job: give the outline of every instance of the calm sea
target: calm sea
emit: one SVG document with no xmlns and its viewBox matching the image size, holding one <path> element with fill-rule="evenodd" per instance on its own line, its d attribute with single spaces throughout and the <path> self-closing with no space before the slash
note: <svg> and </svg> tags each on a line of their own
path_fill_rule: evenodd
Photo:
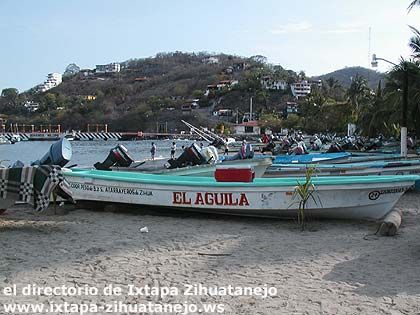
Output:
<svg viewBox="0 0 420 315">
<path fill-rule="evenodd" d="M 139 160 L 150 157 L 150 149 L 152 140 L 145 140 L 141 141 L 71 141 L 72 149 L 73 152 L 71 161 L 67 165 L 77 164 L 79 166 L 85 166 L 92 167 L 94 163 L 103 161 L 106 157 L 111 149 L 115 147 L 117 144 L 121 144 L 127 148 L 129 153 L 134 160 Z M 8 144 L 0 145 L 0 160 L 9 160 L 1 163 L 7 166 L 17 160 L 23 161 L 26 165 L 44 156 L 54 142 L 46 141 L 21 141 L 14 144 Z M 170 157 L 170 148 L 173 140 L 153 140 L 157 146 L 156 157 Z M 193 142 L 189 140 L 176 140 L 178 155 L 181 151 L 181 147 L 190 145 Z"/>
</svg>

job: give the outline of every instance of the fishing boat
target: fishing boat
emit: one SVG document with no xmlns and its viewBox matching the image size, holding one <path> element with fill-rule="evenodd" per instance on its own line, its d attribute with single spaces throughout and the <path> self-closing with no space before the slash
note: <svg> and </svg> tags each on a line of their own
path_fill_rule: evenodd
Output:
<svg viewBox="0 0 420 315">
<path fill-rule="evenodd" d="M 141 205 L 149 208 L 154 206 L 180 210 L 251 216 L 288 218 L 296 216 L 299 200 L 295 198 L 294 191 L 298 181 L 304 179 L 290 178 L 257 178 L 248 182 L 233 182 L 237 176 L 229 177 L 230 171 L 221 170 L 222 178 L 185 176 L 162 175 L 128 172 L 114 172 L 95 170 L 65 169 L 63 174 L 69 183 L 75 200 L 80 200 Z M 379 219 L 385 216 L 393 207 L 403 193 L 412 186 L 419 177 L 414 175 L 404 176 L 321 177 L 312 179 L 316 189 L 314 200 L 308 200 L 306 215 L 323 218 L 354 219 Z"/>
<path fill-rule="evenodd" d="M 353 175 L 397 175 L 420 174 L 420 159 L 412 160 L 386 161 L 377 161 L 342 164 L 309 164 L 303 165 L 281 164 L 274 164 L 268 168 L 264 176 L 269 177 L 290 177 L 303 176 L 309 166 L 316 170 L 316 174 L 322 176 Z"/>
<path fill-rule="evenodd" d="M 290 163 L 296 164 L 315 163 L 347 159 L 351 156 L 351 153 L 345 152 L 337 152 L 333 153 L 312 153 L 300 155 L 279 155 L 275 156 L 273 160 L 273 164 Z"/>
</svg>

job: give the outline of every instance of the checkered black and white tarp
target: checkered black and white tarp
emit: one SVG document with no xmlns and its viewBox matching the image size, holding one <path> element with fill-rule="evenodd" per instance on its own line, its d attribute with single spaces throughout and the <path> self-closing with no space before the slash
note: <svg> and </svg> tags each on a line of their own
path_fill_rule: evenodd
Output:
<svg viewBox="0 0 420 315">
<path fill-rule="evenodd" d="M 43 165 L 41 166 L 36 166 L 17 168 L 8 168 L 0 169 L 0 198 L 24 202 L 33 205 L 35 210 L 39 212 L 45 210 L 48 206 L 50 202 L 51 193 L 56 192 L 65 197 L 71 200 L 71 194 L 68 183 L 65 180 L 60 167 L 56 166 Z"/>
</svg>

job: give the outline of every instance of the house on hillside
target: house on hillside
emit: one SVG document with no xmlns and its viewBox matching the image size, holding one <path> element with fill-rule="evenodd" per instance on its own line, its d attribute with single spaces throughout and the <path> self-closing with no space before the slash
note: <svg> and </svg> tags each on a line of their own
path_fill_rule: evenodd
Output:
<svg viewBox="0 0 420 315">
<path fill-rule="evenodd" d="M 229 121 L 233 116 L 233 110 L 229 109 L 220 109 L 213 112 L 213 116 L 217 117 L 220 120 L 225 121 Z"/>
<path fill-rule="evenodd" d="M 225 89 L 230 90 L 231 90 L 233 86 L 237 85 L 240 82 L 237 80 L 222 80 L 215 84 L 207 85 L 207 88 L 205 93 L 204 94 L 205 96 L 209 96 L 209 94 L 211 94 L 217 91 L 220 91 Z"/>
<path fill-rule="evenodd" d="M 240 62 L 238 63 L 234 63 L 233 66 L 233 70 L 236 71 L 243 71 L 249 68 L 250 66 L 250 64 L 246 62 Z"/>
<path fill-rule="evenodd" d="M 219 58 L 211 56 L 211 57 L 204 58 L 202 61 L 203 63 L 208 64 L 218 64 L 219 62 Z"/>
<path fill-rule="evenodd" d="M 58 73 L 49 73 L 47 76 L 47 80 L 42 84 L 39 86 L 39 90 L 42 92 L 44 92 L 53 88 L 57 86 L 62 83 L 62 74 Z"/>
<path fill-rule="evenodd" d="M 244 123 L 234 125 L 233 130 L 234 128 L 234 134 L 239 135 L 258 135 L 261 133 L 261 129 L 258 125 L 258 121 L 249 121 L 247 122 L 242 122 Z"/>
<path fill-rule="evenodd" d="M 298 109 L 298 104 L 295 102 L 288 102 L 287 101 L 286 106 L 283 111 L 283 115 L 286 119 L 288 115 L 293 114 L 298 114 L 299 110 Z"/>
<path fill-rule="evenodd" d="M 94 76 L 95 72 L 95 70 L 89 69 L 81 69 L 79 73 L 79 74 L 81 78 L 81 79 L 86 78 L 93 76 Z"/>
<path fill-rule="evenodd" d="M 29 100 L 27 101 L 22 105 L 30 112 L 36 112 L 39 108 L 39 103 Z"/>
<path fill-rule="evenodd" d="M 228 66 L 227 68 L 223 70 L 223 73 L 226 74 L 231 74 L 235 71 L 234 70 L 233 66 Z"/>
<path fill-rule="evenodd" d="M 95 95 L 87 95 L 83 96 L 83 99 L 87 101 L 92 101 L 96 100 L 97 96 Z"/>
<path fill-rule="evenodd" d="M 301 81 L 294 83 L 290 85 L 293 96 L 294 96 L 298 99 L 302 97 L 304 97 L 311 93 L 311 90 L 312 86 L 322 87 L 322 81 L 320 80 L 301 80 Z"/>
<path fill-rule="evenodd" d="M 263 76 L 260 81 L 261 85 L 264 89 L 271 90 L 285 90 L 287 87 L 287 82 L 283 80 L 274 80 L 272 77 L 268 76 Z"/>
<path fill-rule="evenodd" d="M 181 106 L 181 108 L 182 114 L 189 115 L 193 110 L 198 108 L 199 106 L 198 101 L 199 103 L 199 99 L 189 99 L 191 100 L 186 100 Z"/>
<path fill-rule="evenodd" d="M 113 73 L 117 73 L 121 71 L 121 65 L 118 63 L 109 63 L 111 64 L 100 65 L 96 65 L 95 72 L 98 74 Z"/>
</svg>

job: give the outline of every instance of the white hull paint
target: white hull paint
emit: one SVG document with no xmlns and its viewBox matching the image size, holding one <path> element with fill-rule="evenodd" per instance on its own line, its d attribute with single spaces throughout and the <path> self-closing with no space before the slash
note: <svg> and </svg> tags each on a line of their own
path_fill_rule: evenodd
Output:
<svg viewBox="0 0 420 315">
<path fill-rule="evenodd" d="M 293 196 L 294 187 L 290 186 L 276 187 L 265 187 L 248 185 L 228 186 L 202 186 L 183 184 L 172 185 L 141 182 L 120 181 L 71 175 L 67 172 L 65 176 L 71 186 L 74 199 L 81 200 L 133 204 L 148 206 L 170 207 L 172 209 L 192 210 L 202 212 L 220 213 L 236 215 L 289 218 L 296 217 L 298 205 Z M 321 201 L 316 204 L 312 201 L 308 203 L 307 216 L 326 218 L 349 219 L 379 219 L 385 216 L 393 207 L 403 193 L 413 184 L 413 180 L 396 182 L 367 184 L 333 185 L 325 185 L 317 186 L 316 199 Z"/>
</svg>

